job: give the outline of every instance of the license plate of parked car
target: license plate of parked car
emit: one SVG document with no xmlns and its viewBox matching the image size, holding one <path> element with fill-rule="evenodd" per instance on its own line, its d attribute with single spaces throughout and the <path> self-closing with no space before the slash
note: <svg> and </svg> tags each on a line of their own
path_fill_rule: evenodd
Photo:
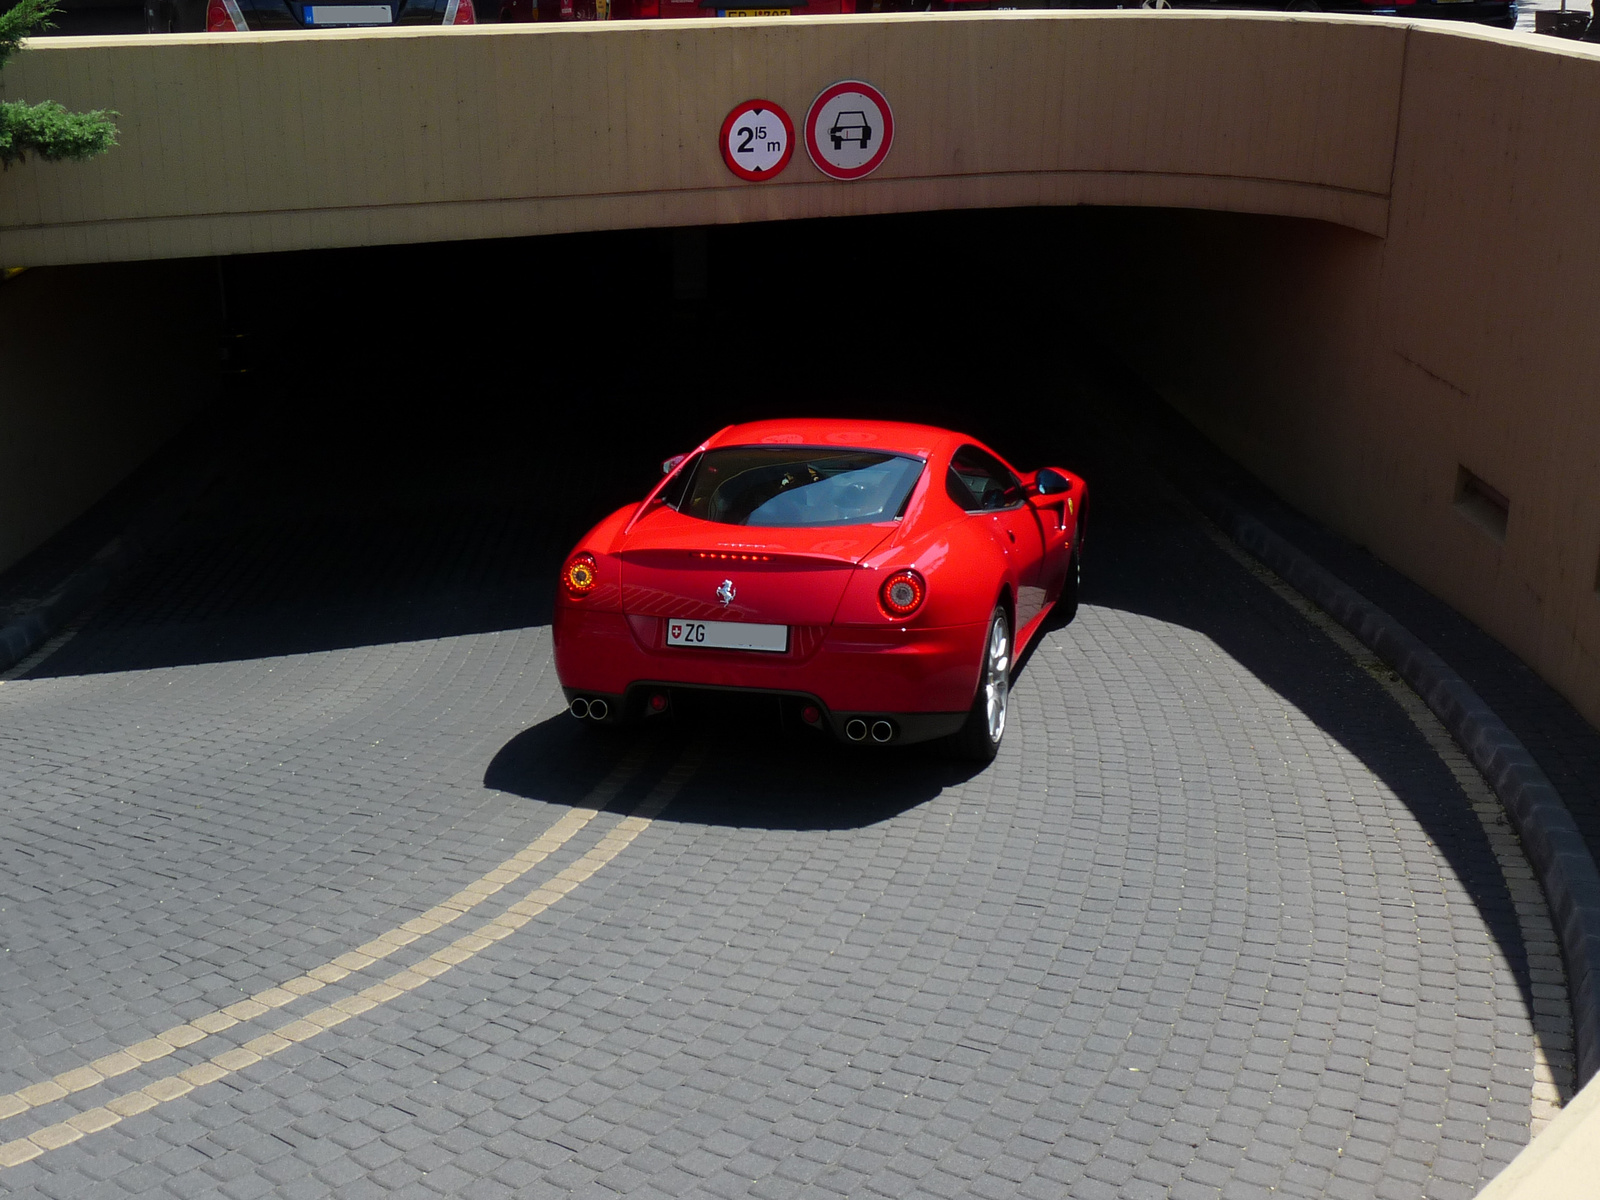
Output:
<svg viewBox="0 0 1600 1200">
<path fill-rule="evenodd" d="M 668 646 L 684 646 L 700 648 L 748 650 L 782 652 L 787 650 L 788 627 L 784 625 L 667 619 L 666 639 Z"/>
<path fill-rule="evenodd" d="M 791 8 L 743 8 L 721 10 L 724 17 L 750 17 L 783 16 L 791 15 Z"/>
<path fill-rule="evenodd" d="M 393 14 L 388 5 L 318 5 L 305 5 L 304 16 L 306 25 L 337 26 L 356 26 L 393 24 Z"/>
</svg>

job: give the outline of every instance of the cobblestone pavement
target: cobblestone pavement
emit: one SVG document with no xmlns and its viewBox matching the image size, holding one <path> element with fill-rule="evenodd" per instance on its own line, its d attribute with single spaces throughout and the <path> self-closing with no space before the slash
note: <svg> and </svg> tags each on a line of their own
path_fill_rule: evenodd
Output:
<svg viewBox="0 0 1600 1200">
<path fill-rule="evenodd" d="M 52 654 L 0 688 L 0 1143 L 0 1190 L 45 1197 L 431 1195 L 1223 1197 L 1467 1198 L 1528 1140 L 1535 1051 L 1527 955 L 1502 871 L 1457 782 L 1379 683 L 1225 553 L 1131 459 L 1089 442 L 1056 453 L 1096 486 L 1085 608 L 1034 652 L 1017 679 L 1015 723 L 998 762 L 978 774 L 922 752 L 855 754 L 784 736 L 748 711 L 609 740 L 562 715 L 543 617 L 552 562 L 570 534 L 493 491 L 495 473 L 425 436 L 358 459 L 336 441 L 287 461 L 268 440 L 165 553 Z"/>
<path fill-rule="evenodd" d="M 1101 385 L 1122 398 L 1115 412 L 1100 410 L 1108 434 L 1137 444 L 1144 454 L 1161 459 L 1163 472 L 1188 484 L 1226 493 L 1273 529 L 1396 618 L 1443 657 L 1507 724 L 1551 779 L 1592 851 L 1600 859 L 1600 776 L 1592 765 L 1600 759 L 1600 734 L 1565 699 L 1503 645 L 1440 600 L 1381 562 L 1369 551 L 1327 530 L 1274 496 L 1163 405 L 1126 372 L 1108 367 Z"/>
</svg>

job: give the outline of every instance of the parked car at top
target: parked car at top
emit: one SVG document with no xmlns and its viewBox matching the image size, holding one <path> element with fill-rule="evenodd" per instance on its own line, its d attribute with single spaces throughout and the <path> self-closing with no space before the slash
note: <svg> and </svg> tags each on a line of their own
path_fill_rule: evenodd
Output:
<svg viewBox="0 0 1600 1200">
<path fill-rule="evenodd" d="M 573 715 L 609 724 L 665 714 L 685 688 L 773 695 L 803 725 L 870 747 L 949 738 L 964 755 L 992 759 L 1007 727 L 1010 678 L 1019 654 L 1055 614 L 1069 620 L 1076 610 L 1087 489 L 1083 480 L 1058 467 L 1022 475 L 982 443 L 956 432 L 914 424 L 834 420 L 764 421 L 726 428 L 691 452 L 666 461 L 664 479 L 649 496 L 606 517 L 577 543 L 561 571 L 553 624 L 556 670 Z"/>
<path fill-rule="evenodd" d="M 146 0 L 146 32 L 236 32 L 278 30 L 474 24 L 476 17 L 473 0 L 364 0 L 360 3 L 319 4 L 290 0 Z"/>
<path fill-rule="evenodd" d="M 797 0 L 777 6 L 740 5 L 736 0 L 501 0 L 500 20 L 510 22 L 739 16 L 779 16 L 813 14 L 926 11 L 939 12 L 1026 9 L 1149 9 L 1190 8 L 1217 11 L 1235 10 L 1320 12 L 1465 20 L 1507 28 L 1515 27 L 1517 12 L 1516 0 L 1344 0 L 1098 0 Z"/>
<path fill-rule="evenodd" d="M 825 15 L 908 10 L 909 0 L 795 0 L 779 5 L 740 4 L 735 0 L 501 0 L 500 21 L 512 22 L 749 16 Z"/>
<path fill-rule="evenodd" d="M 914 9 L 938 12 L 1008 9 L 1109 9 L 1195 9 L 1209 11 L 1267 11 L 1392 16 L 1468 21 L 1513 29 L 1517 18 L 1517 0 L 1337 0 L 1125 0 L 1121 3 L 1111 0 L 957 0 L 914 0 Z"/>
</svg>

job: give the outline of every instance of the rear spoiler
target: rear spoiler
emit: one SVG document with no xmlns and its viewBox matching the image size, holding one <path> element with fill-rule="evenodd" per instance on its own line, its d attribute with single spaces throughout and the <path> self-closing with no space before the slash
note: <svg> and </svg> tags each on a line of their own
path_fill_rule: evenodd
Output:
<svg viewBox="0 0 1600 1200">
<path fill-rule="evenodd" d="M 849 556 L 805 551 L 772 550 L 750 552 L 747 560 L 756 561 L 799 563 L 813 563 L 828 566 L 855 568 L 858 564 L 857 560 Z M 657 559 L 691 557 L 698 555 L 735 560 L 742 558 L 739 553 L 689 547 L 652 547 L 648 548 L 618 551 L 616 556 L 626 561 L 645 562 Z M 883 544 L 881 540 L 872 547 L 873 551 Z"/>
</svg>

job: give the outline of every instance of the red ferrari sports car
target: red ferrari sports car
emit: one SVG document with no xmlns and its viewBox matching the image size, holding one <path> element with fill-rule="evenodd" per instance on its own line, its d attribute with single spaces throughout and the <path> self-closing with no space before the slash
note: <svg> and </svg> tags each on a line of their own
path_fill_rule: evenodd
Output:
<svg viewBox="0 0 1600 1200">
<path fill-rule="evenodd" d="M 608 723 L 668 712 L 679 688 L 775 694 L 806 724 L 852 743 L 899 744 L 949 737 L 963 753 L 992 760 L 1005 732 L 1010 675 L 1017 656 L 1053 611 L 1070 619 L 1076 607 L 1086 485 L 1058 467 L 1021 475 L 990 449 L 959 433 L 914 424 L 813 419 L 753 423 L 725 428 L 692 452 L 663 463 L 665 477 L 647 499 L 602 519 L 576 546 L 561 572 L 554 618 L 555 667 L 574 716 Z"/>
</svg>

